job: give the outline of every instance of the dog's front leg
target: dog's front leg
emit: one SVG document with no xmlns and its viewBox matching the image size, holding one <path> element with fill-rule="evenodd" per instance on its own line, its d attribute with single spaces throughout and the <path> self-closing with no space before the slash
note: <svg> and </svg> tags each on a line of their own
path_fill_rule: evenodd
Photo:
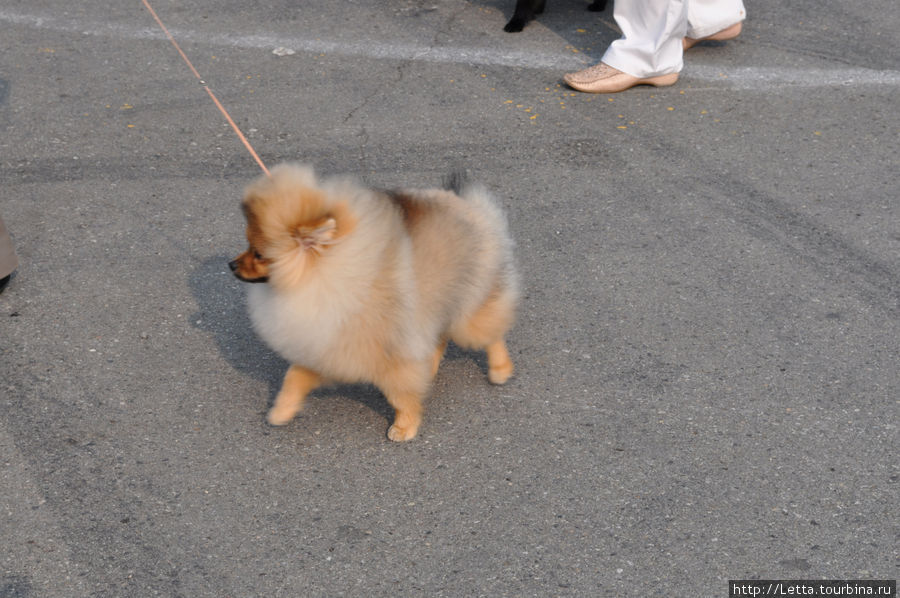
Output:
<svg viewBox="0 0 900 598">
<path fill-rule="evenodd" d="M 387 433 L 389 439 L 396 442 L 408 441 L 415 437 L 422 420 L 423 402 L 430 384 L 430 375 L 434 359 L 429 359 L 422 362 L 407 362 L 395 364 L 382 379 L 376 382 L 395 411 L 395 418 Z"/>
<path fill-rule="evenodd" d="M 271 409 L 268 413 L 267 420 L 271 425 L 280 426 L 289 423 L 302 408 L 305 399 L 308 393 L 321 384 L 321 377 L 316 373 L 299 365 L 291 365 L 286 374 L 280 390 Z"/>
</svg>

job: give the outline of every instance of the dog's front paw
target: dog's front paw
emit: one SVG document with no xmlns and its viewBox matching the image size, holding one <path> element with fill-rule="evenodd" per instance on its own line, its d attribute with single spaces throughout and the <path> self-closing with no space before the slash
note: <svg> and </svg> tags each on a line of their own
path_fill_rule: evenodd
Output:
<svg viewBox="0 0 900 598">
<path fill-rule="evenodd" d="M 388 430 L 387 435 L 390 440 L 396 442 L 403 442 L 411 440 L 417 435 L 417 427 L 401 427 L 396 424 L 392 424 Z"/>
<path fill-rule="evenodd" d="M 267 420 L 270 425 L 277 426 L 283 426 L 289 423 L 294 417 L 298 411 L 298 409 L 290 406 L 279 405 L 277 402 L 269 411 L 267 415 Z"/>
</svg>

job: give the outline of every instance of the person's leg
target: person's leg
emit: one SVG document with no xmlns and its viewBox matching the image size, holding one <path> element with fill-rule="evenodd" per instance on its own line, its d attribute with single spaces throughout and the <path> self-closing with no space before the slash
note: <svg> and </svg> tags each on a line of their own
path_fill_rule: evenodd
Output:
<svg viewBox="0 0 900 598">
<path fill-rule="evenodd" d="M 684 42 L 684 49 L 690 48 L 701 40 L 711 40 L 722 41 L 735 38 L 740 34 L 742 27 L 741 23 L 746 17 L 746 12 L 742 0 L 687 0 L 687 30 Z"/>
<path fill-rule="evenodd" d="M 614 17 L 623 34 L 621 38 L 613 42 L 602 58 L 602 62 L 625 73 L 641 78 L 645 78 L 679 72 L 682 68 L 681 39 L 686 35 L 687 23 L 686 6 L 684 0 L 621 0 L 614 5 Z"/>
<path fill-rule="evenodd" d="M 687 8 L 684 0 L 620 0 L 614 4 L 614 17 L 623 34 L 621 38 L 613 42 L 604 54 L 600 64 L 576 73 L 567 74 L 563 80 L 577 90 L 599 93 L 620 91 L 637 84 L 670 85 L 674 83 L 682 66 L 682 42 L 687 30 Z"/>
</svg>

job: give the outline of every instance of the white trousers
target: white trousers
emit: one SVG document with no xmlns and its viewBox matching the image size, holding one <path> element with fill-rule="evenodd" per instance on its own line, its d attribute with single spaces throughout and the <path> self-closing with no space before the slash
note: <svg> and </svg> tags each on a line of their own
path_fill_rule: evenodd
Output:
<svg viewBox="0 0 900 598">
<path fill-rule="evenodd" d="M 642 78 L 679 72 L 682 68 L 682 40 L 685 36 L 697 39 L 709 36 L 744 20 L 746 13 L 742 0 L 614 0 L 614 19 L 624 35 L 611 44 L 601 61 L 628 74 Z"/>
</svg>

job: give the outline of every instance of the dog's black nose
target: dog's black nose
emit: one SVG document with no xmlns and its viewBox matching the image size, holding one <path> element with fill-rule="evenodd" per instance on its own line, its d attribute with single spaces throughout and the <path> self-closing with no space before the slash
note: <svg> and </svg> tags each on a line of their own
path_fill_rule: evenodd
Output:
<svg viewBox="0 0 900 598">
<path fill-rule="evenodd" d="M 238 263 L 237 260 L 233 260 L 228 263 L 229 268 L 232 272 L 236 271 L 238 267 Z"/>
</svg>

